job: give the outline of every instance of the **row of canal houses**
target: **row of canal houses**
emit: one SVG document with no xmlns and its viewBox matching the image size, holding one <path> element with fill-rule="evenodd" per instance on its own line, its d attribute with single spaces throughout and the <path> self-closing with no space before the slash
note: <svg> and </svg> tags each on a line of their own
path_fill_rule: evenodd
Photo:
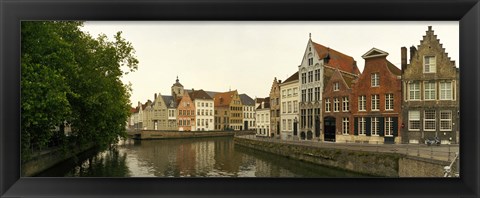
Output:
<svg viewBox="0 0 480 198">
<path fill-rule="evenodd" d="M 253 99 L 246 94 L 238 94 L 237 90 L 225 92 L 218 92 L 199 90 L 185 90 L 177 77 L 176 81 L 171 87 L 171 95 L 154 94 L 153 101 L 149 100 L 144 103 L 138 102 L 137 108 L 131 108 L 131 115 L 129 119 L 129 130 L 143 130 L 186 131 L 200 131 L 243 130 L 255 130 L 255 104 Z"/>
<path fill-rule="evenodd" d="M 397 67 L 387 59 L 388 53 L 376 48 L 369 49 L 362 57 L 365 61 L 364 71 L 360 72 L 355 61 L 352 57 L 314 42 L 309 38 L 304 55 L 297 71 L 283 82 L 275 78 L 271 88 L 270 93 L 256 110 L 257 130 L 257 136 L 279 137 L 283 139 L 346 142 L 357 142 L 377 144 L 390 143 L 423 143 L 428 139 L 439 138 L 442 144 L 459 143 L 459 70 L 448 56 L 430 25 L 419 45 L 410 47 L 410 57 L 407 63 L 407 47 L 401 47 L 401 67 Z"/>
</svg>

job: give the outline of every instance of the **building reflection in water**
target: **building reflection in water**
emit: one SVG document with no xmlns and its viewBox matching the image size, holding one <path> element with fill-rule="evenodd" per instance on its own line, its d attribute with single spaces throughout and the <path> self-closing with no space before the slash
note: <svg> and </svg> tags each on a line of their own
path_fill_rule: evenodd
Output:
<svg viewBox="0 0 480 198">
<path fill-rule="evenodd" d="M 361 175 L 306 163 L 262 152 L 239 146 L 235 146 L 231 137 L 218 138 L 179 139 L 161 140 L 148 140 L 138 141 L 132 140 L 120 141 L 116 147 L 102 152 L 92 154 L 88 157 L 80 159 L 80 163 L 61 164 L 41 174 L 40 176 L 62 176 L 85 177 L 357 177 Z"/>
</svg>

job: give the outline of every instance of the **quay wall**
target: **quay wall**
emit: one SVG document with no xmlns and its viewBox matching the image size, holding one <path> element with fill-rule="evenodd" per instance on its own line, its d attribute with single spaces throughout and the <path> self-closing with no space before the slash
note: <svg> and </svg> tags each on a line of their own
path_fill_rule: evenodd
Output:
<svg viewBox="0 0 480 198">
<path fill-rule="evenodd" d="M 39 153 L 31 159 L 23 164 L 22 163 L 21 170 L 21 175 L 24 177 L 29 177 L 34 176 L 54 166 L 59 163 L 78 155 L 82 153 L 95 148 L 93 145 L 89 145 L 82 148 L 79 148 L 66 151 L 66 152 L 61 149 L 56 149 Z"/>
<path fill-rule="evenodd" d="M 135 139 L 143 140 L 158 139 L 169 139 L 188 138 L 211 137 L 222 137 L 226 136 L 245 135 L 255 134 L 255 132 L 253 131 L 169 131 L 149 130 L 144 130 L 133 133 L 128 133 Z"/>
<path fill-rule="evenodd" d="M 275 154 L 297 160 L 308 162 L 319 165 L 327 166 L 360 173 L 374 176 L 389 177 L 443 177 L 443 168 L 449 163 L 444 161 L 418 158 L 396 153 L 381 153 L 365 151 L 359 151 L 334 148 L 322 148 L 303 145 L 295 145 L 276 142 L 271 142 L 241 138 L 234 138 L 235 144 L 266 152 Z"/>
</svg>

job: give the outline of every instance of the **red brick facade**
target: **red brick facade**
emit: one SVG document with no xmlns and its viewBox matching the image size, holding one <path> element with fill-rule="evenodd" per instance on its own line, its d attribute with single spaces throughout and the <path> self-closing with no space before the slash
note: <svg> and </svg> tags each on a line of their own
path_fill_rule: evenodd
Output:
<svg viewBox="0 0 480 198">
<path fill-rule="evenodd" d="M 195 108 L 194 104 L 189 95 L 187 92 L 184 92 L 183 96 L 180 101 L 179 99 L 177 110 L 177 123 L 179 131 L 190 131 L 192 130 L 192 126 L 195 126 Z"/>
<path fill-rule="evenodd" d="M 351 103 L 352 121 L 350 122 L 351 132 L 354 135 L 352 141 L 360 142 L 379 143 L 397 143 L 401 142 L 400 133 L 402 125 L 401 106 L 402 99 L 401 86 L 401 70 L 395 66 L 386 59 L 388 53 L 382 51 L 374 48 L 362 56 L 365 60 L 365 67 L 362 73 L 352 87 Z M 390 98 L 387 102 L 386 97 Z"/>
<path fill-rule="evenodd" d="M 357 75 L 346 73 L 337 69 L 333 69 L 325 66 L 325 73 L 324 78 L 329 78 L 328 82 L 325 85 L 323 95 L 323 104 L 322 111 L 323 115 L 324 141 L 344 142 L 346 138 L 349 139 L 350 133 L 352 131 L 349 123 L 353 120 L 351 116 L 351 103 L 352 99 L 351 94 L 351 84 L 353 80 L 357 78 Z M 338 100 L 337 104 L 334 103 Z"/>
</svg>

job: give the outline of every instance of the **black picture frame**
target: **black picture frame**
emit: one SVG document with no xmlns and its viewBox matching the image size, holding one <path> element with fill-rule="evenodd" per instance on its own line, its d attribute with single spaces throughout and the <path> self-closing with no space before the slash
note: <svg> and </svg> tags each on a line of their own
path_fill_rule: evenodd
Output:
<svg viewBox="0 0 480 198">
<path fill-rule="evenodd" d="M 479 197 L 480 193 L 479 156 L 479 140 L 480 50 L 480 5 L 478 0 L 357 0 L 221 0 L 182 0 L 178 1 L 164 0 L 141 0 L 137 1 L 107 0 L 98 1 L 88 0 L 83 1 L 75 0 L 0 0 L 1 29 L 0 46 L 0 171 L 0 197 L 174 197 L 211 197 L 215 196 L 228 197 L 392 197 Z M 438 178 L 432 179 L 420 178 L 310 179 L 250 179 L 228 178 L 223 179 L 137 178 L 20 178 L 20 24 L 21 20 L 223 20 L 273 20 L 277 21 L 348 20 L 360 21 L 367 20 L 395 21 L 408 20 L 460 21 L 460 52 L 461 116 L 460 123 L 461 178 Z"/>
</svg>

